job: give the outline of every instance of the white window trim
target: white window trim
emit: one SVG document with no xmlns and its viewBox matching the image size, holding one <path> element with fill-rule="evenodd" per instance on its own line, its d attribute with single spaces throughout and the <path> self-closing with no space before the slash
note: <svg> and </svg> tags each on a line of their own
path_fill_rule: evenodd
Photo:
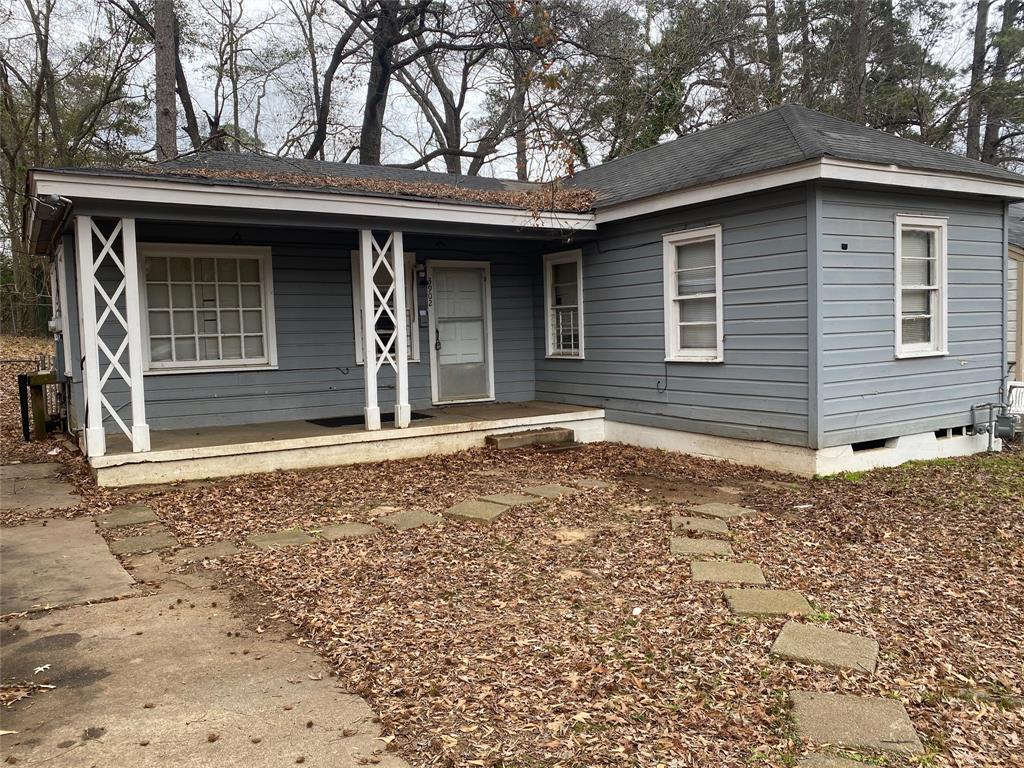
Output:
<svg viewBox="0 0 1024 768">
<path fill-rule="evenodd" d="M 895 295 L 895 357 L 901 359 L 940 356 L 948 356 L 948 247 L 947 230 L 948 220 L 942 217 L 896 214 L 895 219 L 894 241 L 895 271 L 894 291 Z M 902 232 L 904 228 L 936 231 L 937 301 L 938 305 L 933 323 L 934 338 L 930 344 L 902 344 Z"/>
<path fill-rule="evenodd" d="M 581 249 L 545 254 L 543 261 L 544 269 L 546 358 L 552 359 L 585 360 L 584 335 L 584 292 L 583 288 L 582 253 Z M 579 348 L 577 353 L 573 354 L 560 353 L 555 350 L 554 342 L 553 311 L 553 267 L 564 263 L 575 263 L 577 267 L 577 307 L 579 334 Z"/>
<path fill-rule="evenodd" d="M 415 252 L 405 252 L 407 300 L 411 296 L 411 301 L 407 301 L 407 312 L 410 324 L 410 343 L 407 356 L 407 363 L 420 363 L 420 346 L 418 294 L 418 281 L 416 277 L 416 259 Z M 363 338 L 362 325 L 363 321 L 362 304 L 362 292 L 359 287 L 361 282 L 361 259 L 359 250 L 351 250 L 351 276 L 353 303 L 353 325 L 355 340 L 355 365 L 361 367 L 364 363 Z"/>
<path fill-rule="evenodd" d="M 663 236 L 663 271 L 666 362 L 705 362 L 719 363 L 724 361 L 723 281 L 722 225 L 714 225 L 701 228 L 670 233 Z M 716 284 L 715 288 L 716 310 L 716 347 L 713 355 L 704 350 L 679 348 L 677 291 L 676 270 L 676 247 L 683 244 L 713 240 L 715 247 Z"/>
<path fill-rule="evenodd" d="M 231 372 L 258 370 L 276 370 L 278 365 L 276 341 L 276 328 L 272 260 L 272 250 L 268 247 L 189 244 L 137 243 L 140 293 L 140 310 L 144 351 L 143 370 L 146 375 L 164 375 L 173 374 Z M 145 258 L 152 257 L 188 256 L 194 258 L 260 258 L 263 307 L 264 360 L 250 363 L 237 360 L 209 361 L 152 361 L 148 320 L 148 299 L 145 275 Z"/>
</svg>

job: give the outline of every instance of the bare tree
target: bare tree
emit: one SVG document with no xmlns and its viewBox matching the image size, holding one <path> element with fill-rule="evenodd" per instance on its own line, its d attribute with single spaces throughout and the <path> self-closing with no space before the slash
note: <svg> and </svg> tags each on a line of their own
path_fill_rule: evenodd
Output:
<svg viewBox="0 0 1024 768">
<path fill-rule="evenodd" d="M 155 56 L 156 148 L 157 161 L 161 161 L 177 156 L 176 83 L 175 22 L 173 0 L 156 0 L 154 7 Z"/>
</svg>

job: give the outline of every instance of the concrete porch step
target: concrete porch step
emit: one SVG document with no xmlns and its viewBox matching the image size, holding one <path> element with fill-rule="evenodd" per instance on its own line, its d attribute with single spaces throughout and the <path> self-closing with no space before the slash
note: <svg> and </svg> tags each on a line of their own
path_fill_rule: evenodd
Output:
<svg viewBox="0 0 1024 768">
<path fill-rule="evenodd" d="M 575 435 L 573 430 L 566 428 L 551 427 L 547 428 L 534 429 L 486 436 L 486 445 L 499 449 L 510 449 L 528 446 L 567 446 L 575 443 Z"/>
</svg>

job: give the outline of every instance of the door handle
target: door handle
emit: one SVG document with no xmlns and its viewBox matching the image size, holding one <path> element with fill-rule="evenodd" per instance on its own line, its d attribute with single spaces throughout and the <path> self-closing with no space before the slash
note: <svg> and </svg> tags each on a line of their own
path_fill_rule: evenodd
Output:
<svg viewBox="0 0 1024 768">
<path fill-rule="evenodd" d="M 435 329 L 435 342 L 434 346 L 435 350 L 440 351 L 442 347 L 441 341 L 439 335 L 439 329 Z"/>
</svg>

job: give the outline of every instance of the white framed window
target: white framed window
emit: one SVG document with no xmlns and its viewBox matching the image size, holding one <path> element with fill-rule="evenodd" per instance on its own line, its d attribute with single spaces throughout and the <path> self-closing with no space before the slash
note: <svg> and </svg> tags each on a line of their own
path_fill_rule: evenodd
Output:
<svg viewBox="0 0 1024 768">
<path fill-rule="evenodd" d="M 722 228 L 718 225 L 667 234 L 663 238 L 666 360 L 680 362 L 721 362 L 723 358 L 723 337 Z"/>
<path fill-rule="evenodd" d="M 544 255 L 546 353 L 548 357 L 584 359 L 583 304 L 582 250 L 575 250 Z"/>
<path fill-rule="evenodd" d="M 406 330 L 408 362 L 420 362 L 418 322 L 418 299 L 415 253 L 405 251 Z M 363 337 L 363 315 L 361 283 L 361 265 L 360 252 L 355 250 L 351 252 L 351 267 L 356 365 L 364 365 Z M 382 338 L 387 338 L 393 330 L 390 318 L 383 316 L 378 321 L 378 335 Z M 378 270 L 379 280 L 387 278 Z"/>
<path fill-rule="evenodd" d="M 271 256 L 270 248 L 227 246 L 144 244 L 138 246 L 146 370 L 152 372 L 176 372 L 222 370 L 276 366 L 276 351 Z"/>
<path fill-rule="evenodd" d="M 897 358 L 905 358 L 947 354 L 948 301 L 947 296 L 947 222 L 945 218 L 897 215 L 895 219 L 895 351 Z"/>
</svg>

